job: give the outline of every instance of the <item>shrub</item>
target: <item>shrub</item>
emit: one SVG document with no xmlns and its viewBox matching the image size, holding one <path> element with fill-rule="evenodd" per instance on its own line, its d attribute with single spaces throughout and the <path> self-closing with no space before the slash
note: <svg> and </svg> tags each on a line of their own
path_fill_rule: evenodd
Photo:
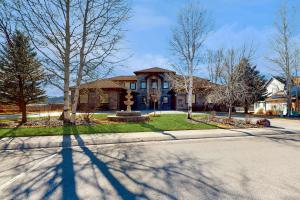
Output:
<svg viewBox="0 0 300 200">
<path fill-rule="evenodd" d="M 267 110 L 266 113 L 267 117 L 268 116 L 278 115 L 279 114 L 278 111 L 271 109 L 272 110 Z"/>
<path fill-rule="evenodd" d="M 259 108 L 257 112 L 255 113 L 258 115 L 264 115 L 265 113 L 263 108 Z"/>
</svg>

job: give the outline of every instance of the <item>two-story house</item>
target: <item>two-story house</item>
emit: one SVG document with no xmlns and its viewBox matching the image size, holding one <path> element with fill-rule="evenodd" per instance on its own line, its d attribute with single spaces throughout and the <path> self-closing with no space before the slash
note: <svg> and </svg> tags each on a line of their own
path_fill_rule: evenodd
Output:
<svg viewBox="0 0 300 200">
<path fill-rule="evenodd" d="M 126 76 L 118 76 L 94 81 L 83 84 L 80 87 L 80 93 L 78 109 L 83 111 L 88 109 L 95 110 L 126 110 L 124 103 L 127 89 L 132 91 L 133 99 L 134 103 L 131 109 L 138 110 L 146 110 L 150 109 L 167 110 L 183 110 L 187 109 L 187 96 L 185 91 L 176 89 L 176 83 L 169 77 L 176 76 L 176 72 L 166 69 L 156 67 L 137 71 L 134 72 L 134 75 Z M 210 81 L 199 77 L 194 77 L 194 83 L 193 106 L 202 106 L 207 100 L 204 90 L 206 91 L 212 84 Z M 71 88 L 72 96 L 75 88 Z"/>
<path fill-rule="evenodd" d="M 267 91 L 267 95 L 264 101 L 259 101 L 254 104 L 254 109 L 255 113 L 262 109 L 266 112 L 266 111 L 271 110 L 277 111 L 279 113 L 285 115 L 287 114 L 287 103 L 286 94 L 285 81 L 282 77 L 274 76 L 267 82 L 265 86 Z M 299 83 L 299 77 L 298 77 L 293 80 L 294 87 L 293 85 L 292 92 L 292 111 L 298 111 L 299 109 L 299 96 L 300 92 Z"/>
</svg>

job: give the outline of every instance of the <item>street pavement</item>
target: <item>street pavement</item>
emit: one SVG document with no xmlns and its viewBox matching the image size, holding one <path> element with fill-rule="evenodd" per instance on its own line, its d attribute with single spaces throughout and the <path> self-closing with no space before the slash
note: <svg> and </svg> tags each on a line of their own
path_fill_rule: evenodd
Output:
<svg viewBox="0 0 300 200">
<path fill-rule="evenodd" d="M 80 146 L 69 148 L 51 148 L 12 150 L 2 150 L 0 154 L 0 199 L 105 199 L 109 200 L 154 199 L 160 200 L 169 199 L 182 199 L 186 200 L 199 199 L 300 199 L 300 134 L 283 134 L 279 135 L 269 135 L 258 137 L 247 137 L 213 138 L 207 139 L 140 143 L 128 144 L 98 145 L 86 145 L 81 136 L 64 136 L 64 140 L 70 146 L 71 137 L 79 142 Z"/>
</svg>

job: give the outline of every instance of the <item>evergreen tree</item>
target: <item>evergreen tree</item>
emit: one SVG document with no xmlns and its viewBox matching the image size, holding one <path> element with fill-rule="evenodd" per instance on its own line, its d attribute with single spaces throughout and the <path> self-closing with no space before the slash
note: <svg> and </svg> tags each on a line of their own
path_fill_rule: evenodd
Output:
<svg viewBox="0 0 300 200">
<path fill-rule="evenodd" d="M 41 86 L 44 79 L 44 74 L 42 69 L 41 64 L 37 58 L 37 55 L 33 48 L 31 47 L 29 38 L 19 31 L 16 31 L 12 36 L 10 41 L 7 41 L 5 45 L 3 45 L 0 51 L 0 101 L 1 103 L 17 105 L 22 113 L 22 123 L 27 121 L 26 109 L 26 105 L 30 103 L 35 103 L 43 101 L 45 98 L 45 93 Z"/>
<path fill-rule="evenodd" d="M 266 81 L 264 76 L 260 74 L 260 73 L 256 68 L 256 66 L 252 66 L 248 59 L 244 58 L 242 58 L 237 68 L 239 76 L 238 81 L 242 84 L 240 84 L 242 88 L 243 92 L 239 99 L 239 104 L 244 107 L 245 114 L 246 113 L 248 113 L 249 107 L 255 102 L 259 100 L 261 100 L 265 98 L 267 92 L 265 86 Z"/>
</svg>

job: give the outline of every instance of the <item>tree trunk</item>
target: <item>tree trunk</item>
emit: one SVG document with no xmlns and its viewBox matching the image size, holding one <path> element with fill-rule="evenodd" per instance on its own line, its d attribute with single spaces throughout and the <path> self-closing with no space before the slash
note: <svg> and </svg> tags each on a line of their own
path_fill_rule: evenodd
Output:
<svg viewBox="0 0 300 200">
<path fill-rule="evenodd" d="M 287 92 L 287 117 L 290 117 L 291 116 L 292 106 L 292 102 L 291 89 L 291 85 L 290 81 L 288 81 Z"/>
<path fill-rule="evenodd" d="M 27 122 L 27 114 L 26 103 L 25 102 L 21 102 L 20 105 L 20 110 L 22 114 L 21 124 L 22 122 L 22 124 Z"/>
<path fill-rule="evenodd" d="M 244 106 L 244 113 L 247 114 L 248 114 L 249 110 L 249 107 L 248 106 Z"/>
<path fill-rule="evenodd" d="M 83 75 L 83 71 L 85 63 L 85 49 L 87 37 L 87 24 L 89 8 L 89 3 L 90 5 L 91 1 L 86 1 L 86 6 L 84 15 L 83 24 L 82 42 L 80 50 L 80 58 L 79 67 L 77 75 L 76 86 L 74 96 L 72 102 L 72 108 L 71 123 L 74 124 L 76 123 L 76 116 L 77 108 L 79 97 L 79 90 L 81 82 Z"/>
<path fill-rule="evenodd" d="M 70 102 L 69 95 L 69 91 L 70 71 L 70 47 L 71 49 L 70 39 L 70 0 L 66 0 L 66 29 L 65 27 L 66 32 L 65 41 L 66 45 L 64 65 L 64 108 L 64 124 L 66 124 L 70 123 L 70 113 L 69 106 Z"/>
<path fill-rule="evenodd" d="M 232 105 L 229 105 L 228 118 L 231 119 L 232 117 Z"/>
<path fill-rule="evenodd" d="M 299 111 L 299 96 L 298 92 L 299 86 L 297 86 L 296 89 L 296 104 L 297 112 L 300 112 Z M 298 114 L 299 114 L 300 113 L 298 113 Z"/>
<path fill-rule="evenodd" d="M 190 70 L 189 75 L 189 79 L 188 83 L 189 81 L 188 88 L 188 119 L 192 119 L 192 105 L 193 89 L 193 79 L 192 70 L 190 69 L 189 72 Z M 191 69 L 192 67 L 190 66 Z"/>
<path fill-rule="evenodd" d="M 79 98 L 79 86 L 76 86 L 73 99 L 72 100 L 72 107 L 71 112 L 72 110 L 71 119 L 71 123 L 74 124 L 76 123 L 76 115 L 77 109 Z"/>
</svg>

